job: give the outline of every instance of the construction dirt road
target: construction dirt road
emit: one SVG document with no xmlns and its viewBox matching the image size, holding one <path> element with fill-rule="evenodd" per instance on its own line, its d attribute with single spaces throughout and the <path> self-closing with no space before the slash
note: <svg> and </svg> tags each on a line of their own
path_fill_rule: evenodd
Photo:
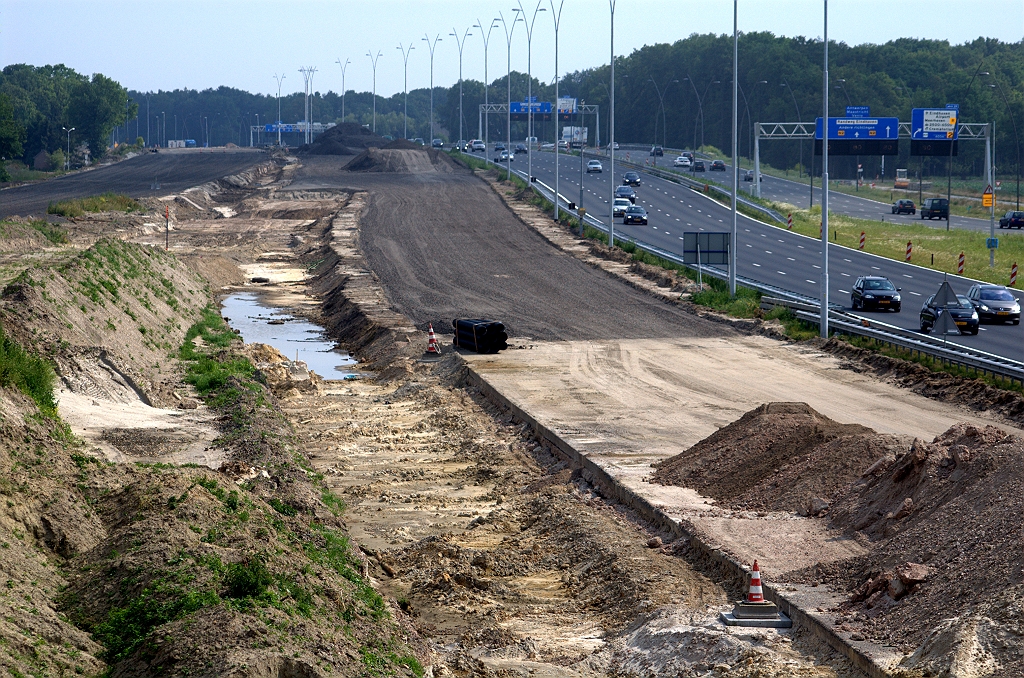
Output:
<svg viewBox="0 0 1024 678">
<path fill-rule="evenodd" d="M 0 669 L 13 675 L 220 676 L 259 678 L 342 676 L 736 676 L 744 678 L 1022 675 L 1018 550 L 1021 474 L 1010 470 L 1024 455 L 1016 421 L 929 398 L 876 377 L 866 363 L 822 344 L 780 342 L 777 328 L 713 317 L 684 301 L 693 282 L 629 262 L 629 256 L 579 242 L 515 195 L 433 153 L 403 147 L 350 156 L 279 157 L 229 179 L 147 201 L 149 214 L 108 214 L 60 225 L 71 242 L 44 246 L 31 223 L 5 224 L 1 315 L 5 334 L 57 364 L 60 428 L 15 387 L 0 389 L 6 417 L 0 423 L 1 573 L 9 582 L 0 602 Z M 259 308 L 246 319 L 286 331 L 295 317 L 315 322 L 359 360 L 348 380 L 315 374 L 269 345 L 243 345 L 206 304 L 229 295 L 256 298 Z M 778 596 L 797 621 L 792 629 L 726 628 L 717 616 L 742 594 L 742 570 L 754 557 L 761 560 L 769 595 Z M 495 317 L 510 328 L 510 348 L 497 355 L 424 355 L 426 325 L 446 333 L 459 316 Z M 170 254 L 152 215 L 171 211 Z"/>
</svg>

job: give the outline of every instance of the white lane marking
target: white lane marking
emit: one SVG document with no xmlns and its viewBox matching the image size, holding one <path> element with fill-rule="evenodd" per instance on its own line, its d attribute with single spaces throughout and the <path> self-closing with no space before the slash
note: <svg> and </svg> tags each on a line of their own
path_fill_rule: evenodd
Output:
<svg viewBox="0 0 1024 678">
<path fill-rule="evenodd" d="M 782 271 L 778 271 L 776 272 L 782 275 L 786 275 L 786 272 Z"/>
<path fill-rule="evenodd" d="M 761 265 L 756 263 L 753 263 L 753 266 L 758 267 L 762 266 Z"/>
<path fill-rule="evenodd" d="M 839 292 L 843 294 L 849 294 L 849 291 L 841 289 L 840 288 Z"/>
<path fill-rule="evenodd" d="M 804 246 L 800 245 L 796 246 L 801 249 L 805 249 Z"/>
<path fill-rule="evenodd" d="M 808 279 L 806 279 L 806 282 L 814 284 L 816 284 L 816 281 Z"/>
<path fill-rule="evenodd" d="M 791 261 L 795 261 L 795 259 L 790 257 L 787 257 L 787 260 Z"/>
<path fill-rule="evenodd" d="M 916 296 L 923 296 L 919 293 L 911 291 L 910 294 Z"/>
<path fill-rule="evenodd" d="M 811 265 L 815 268 L 820 269 L 821 267 L 822 266 L 816 265 Z"/>
<path fill-rule="evenodd" d="M 914 277 L 912 276 L 907 274 L 903 274 L 903 277 L 910 278 Z"/>
<path fill-rule="evenodd" d="M 874 270 L 880 270 L 880 268 L 878 267 L 872 266 L 870 267 Z"/>
<path fill-rule="evenodd" d="M 765 250 L 765 253 L 768 254 L 772 254 L 772 251 Z"/>
<path fill-rule="evenodd" d="M 749 244 L 745 244 L 746 247 L 751 247 L 753 246 Z"/>
<path fill-rule="evenodd" d="M 851 277 L 850 274 L 844 273 L 841 272 L 840 275 L 846 277 Z"/>
</svg>

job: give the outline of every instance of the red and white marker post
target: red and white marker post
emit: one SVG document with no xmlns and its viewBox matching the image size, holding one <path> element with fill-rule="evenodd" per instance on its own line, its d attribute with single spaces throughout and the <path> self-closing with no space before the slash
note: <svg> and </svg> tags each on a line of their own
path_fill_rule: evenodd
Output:
<svg viewBox="0 0 1024 678">
<path fill-rule="evenodd" d="M 790 212 L 787 217 L 787 230 L 792 230 L 793 222 L 792 218 L 792 214 Z"/>
<path fill-rule="evenodd" d="M 958 263 L 957 270 L 958 275 L 963 275 L 965 266 L 965 256 L 964 252 L 960 252 L 958 259 Z"/>
<path fill-rule="evenodd" d="M 905 261 L 910 262 L 912 254 L 912 241 L 908 241 L 906 251 Z"/>
<path fill-rule="evenodd" d="M 1016 284 L 1018 269 L 1017 263 L 1015 262 L 1011 266 L 1010 281 L 1009 286 L 1015 286 Z"/>
<path fill-rule="evenodd" d="M 866 236 L 865 232 L 861 232 L 859 242 L 859 250 L 864 250 L 866 240 Z"/>
</svg>

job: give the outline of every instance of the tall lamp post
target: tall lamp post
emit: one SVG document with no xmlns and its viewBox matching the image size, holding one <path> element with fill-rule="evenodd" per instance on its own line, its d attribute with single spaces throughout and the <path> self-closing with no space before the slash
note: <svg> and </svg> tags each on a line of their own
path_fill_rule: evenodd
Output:
<svg viewBox="0 0 1024 678">
<path fill-rule="evenodd" d="M 729 252 L 729 286 L 731 297 L 736 295 L 737 242 L 738 228 L 738 213 L 737 209 L 738 189 L 738 76 L 738 0 L 734 0 L 734 26 L 732 70 L 732 127 L 731 131 L 732 177 L 732 193 L 731 198 L 732 228 Z"/>
<path fill-rule="evenodd" d="M 1020 210 L 1020 178 L 1021 174 L 1020 167 L 1021 160 L 1020 149 L 1020 144 L 1014 116 L 1000 84 L 997 79 L 996 84 L 989 84 L 989 88 L 997 88 L 1003 100 L 1012 122 L 1015 136 L 1017 161 L 1016 176 L 1016 210 Z"/>
<path fill-rule="evenodd" d="M 459 53 L 459 140 L 464 142 L 463 129 L 463 122 L 464 118 L 463 109 L 463 77 L 462 73 L 463 49 L 465 44 L 466 38 L 471 35 L 469 27 L 466 29 L 461 42 L 455 28 L 453 26 L 453 32 L 449 34 L 455 38 Z"/>
<path fill-rule="evenodd" d="M 407 119 L 408 102 L 407 85 L 407 68 L 409 55 L 414 48 L 414 47 L 411 43 L 407 49 L 400 43 L 397 48 L 403 53 L 404 67 L 404 135 L 404 139 L 408 140 Z"/>
<path fill-rule="evenodd" d="M 70 136 L 71 132 L 76 130 L 75 126 L 71 128 L 62 127 L 62 130 L 67 132 L 67 155 L 65 159 L 65 169 L 66 171 L 70 169 Z"/>
<path fill-rule="evenodd" d="M 527 100 L 528 112 L 527 116 L 528 126 L 527 140 L 528 174 L 529 181 L 533 182 L 532 167 L 532 140 L 534 135 L 533 128 L 532 71 L 532 33 L 538 13 L 547 10 L 541 7 L 542 0 L 538 0 L 537 6 L 530 21 L 525 23 L 526 13 L 522 6 L 522 1 L 518 0 L 519 7 L 512 10 L 522 16 L 527 33 L 528 51 L 528 95 Z"/>
<path fill-rule="evenodd" d="M 554 22 L 555 40 L 555 159 L 555 189 L 554 212 L 554 221 L 559 221 L 559 208 L 558 204 L 559 186 L 559 140 L 558 136 L 559 116 L 559 78 L 558 55 L 558 36 L 562 7 L 565 0 L 559 0 L 559 4 L 556 11 L 553 0 L 549 0 L 552 12 L 552 17 Z"/>
<path fill-rule="evenodd" d="M 489 138 L 489 112 L 488 107 L 489 103 L 488 58 L 490 31 L 497 27 L 492 21 L 489 26 L 487 32 L 485 33 L 481 22 L 479 18 L 474 26 L 480 29 L 482 38 L 484 43 L 484 65 L 485 75 L 484 79 L 485 99 L 484 126 L 483 134 L 485 143 L 485 156 L 487 152 L 486 148 Z"/>
<path fill-rule="evenodd" d="M 430 130 L 431 144 L 433 143 L 434 135 L 434 125 L 433 102 L 434 98 L 433 75 L 433 63 L 436 44 L 442 40 L 438 34 L 433 41 L 430 40 L 429 35 L 425 34 L 425 37 L 421 39 L 427 43 L 430 54 Z"/>
<path fill-rule="evenodd" d="M 494 22 L 500 22 L 506 34 L 507 50 L 507 100 L 508 104 L 507 113 L 507 146 L 511 147 L 511 89 L 510 85 L 511 81 L 510 57 L 511 49 L 511 41 L 517 23 L 524 20 L 520 17 L 516 17 L 510 30 L 500 11 L 499 16 Z M 510 168 L 511 156 L 511 152 L 506 147 L 507 159 L 507 179 L 511 182 L 511 172 Z"/>
<path fill-rule="evenodd" d="M 802 121 L 802 117 L 800 111 L 793 89 L 790 86 L 787 79 L 783 77 L 783 81 L 780 86 L 787 88 L 791 95 L 797 114 L 798 122 Z M 803 156 L 802 152 L 803 148 L 802 138 L 799 143 L 800 145 L 800 170 L 798 176 L 802 176 L 802 172 L 803 164 L 802 165 Z"/>
<path fill-rule="evenodd" d="M 744 102 L 745 114 L 749 122 L 748 139 L 748 154 L 752 153 L 752 138 L 754 121 L 753 121 L 749 107 L 748 99 L 740 85 L 739 90 Z M 750 98 L 754 98 L 754 94 L 758 84 L 767 84 L 767 80 L 760 80 L 762 81 L 757 81 L 752 89 L 752 93 Z"/>
<path fill-rule="evenodd" d="M 822 118 L 824 128 L 822 148 L 822 216 L 821 241 L 822 250 L 820 312 L 820 336 L 827 340 L 829 321 L 828 313 L 829 295 L 829 276 L 828 265 L 829 243 L 828 237 L 829 229 L 828 203 L 829 197 L 828 178 L 829 174 L 827 133 L 829 116 L 828 36 L 827 29 L 828 17 L 827 0 L 823 0 L 823 13 L 824 17 L 823 30 L 824 59 L 823 64 L 823 114 Z"/>
<path fill-rule="evenodd" d="M 609 139 L 610 177 L 609 185 L 610 189 L 609 208 L 609 246 L 614 248 L 614 213 L 615 183 L 614 163 L 615 157 L 615 101 L 614 97 L 615 91 L 614 35 L 614 17 L 616 0 L 609 0 L 610 14 L 610 88 L 609 92 L 610 104 Z M 581 157 L 584 151 L 581 145 Z"/>
<path fill-rule="evenodd" d="M 372 131 L 375 133 L 376 113 L 376 89 L 375 85 L 376 81 L 375 77 L 377 61 L 383 53 L 379 52 L 376 56 L 372 55 L 372 52 L 368 52 L 367 55 L 371 59 L 373 75 L 373 90 L 372 94 L 373 104 Z"/>
<path fill-rule="evenodd" d="M 277 131 L 277 144 L 279 148 L 281 145 L 281 125 L 282 121 L 281 116 L 281 92 L 282 82 L 286 76 L 284 75 L 274 75 L 278 85 L 278 94 L 277 98 L 278 102 Z"/>
<path fill-rule="evenodd" d="M 340 56 L 336 61 L 341 68 L 342 74 L 342 116 L 341 116 L 343 123 L 345 118 L 345 73 L 347 66 L 352 62 L 347 58 L 343 65 L 340 60 Z"/>
<path fill-rule="evenodd" d="M 690 81 L 696 97 L 698 98 L 699 112 L 699 118 L 701 129 L 701 146 L 704 146 L 704 117 L 702 104 L 708 90 L 712 84 L 720 84 L 720 80 L 711 80 L 705 88 L 703 95 L 697 90 L 693 79 L 688 75 L 684 80 Z M 696 135 L 697 124 L 695 120 L 694 143 L 694 150 L 697 150 Z"/>
<path fill-rule="evenodd" d="M 665 116 L 664 97 L 672 83 L 678 83 L 678 79 L 672 79 L 667 83 L 663 92 L 656 82 L 652 77 L 647 80 L 654 85 L 659 99 L 659 107 L 663 120 L 663 148 L 667 143 L 667 125 Z M 655 118 L 655 127 L 654 142 L 656 146 L 657 121 L 658 111 L 656 111 Z M 655 167 L 657 162 L 657 157 L 656 154 L 654 157 Z"/>
</svg>

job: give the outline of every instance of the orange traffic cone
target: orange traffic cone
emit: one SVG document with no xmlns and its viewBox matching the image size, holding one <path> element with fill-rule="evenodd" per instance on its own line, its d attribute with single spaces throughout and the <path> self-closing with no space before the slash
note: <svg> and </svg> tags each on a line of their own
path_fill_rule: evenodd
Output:
<svg viewBox="0 0 1024 678">
<path fill-rule="evenodd" d="M 761 585 L 761 580 L 759 566 L 756 559 L 753 564 L 748 594 L 746 600 L 749 603 L 764 603 L 764 598 Z"/>
<path fill-rule="evenodd" d="M 432 324 L 428 324 L 428 346 L 426 350 L 427 353 L 432 353 L 440 355 L 441 351 L 433 329 Z"/>
</svg>

